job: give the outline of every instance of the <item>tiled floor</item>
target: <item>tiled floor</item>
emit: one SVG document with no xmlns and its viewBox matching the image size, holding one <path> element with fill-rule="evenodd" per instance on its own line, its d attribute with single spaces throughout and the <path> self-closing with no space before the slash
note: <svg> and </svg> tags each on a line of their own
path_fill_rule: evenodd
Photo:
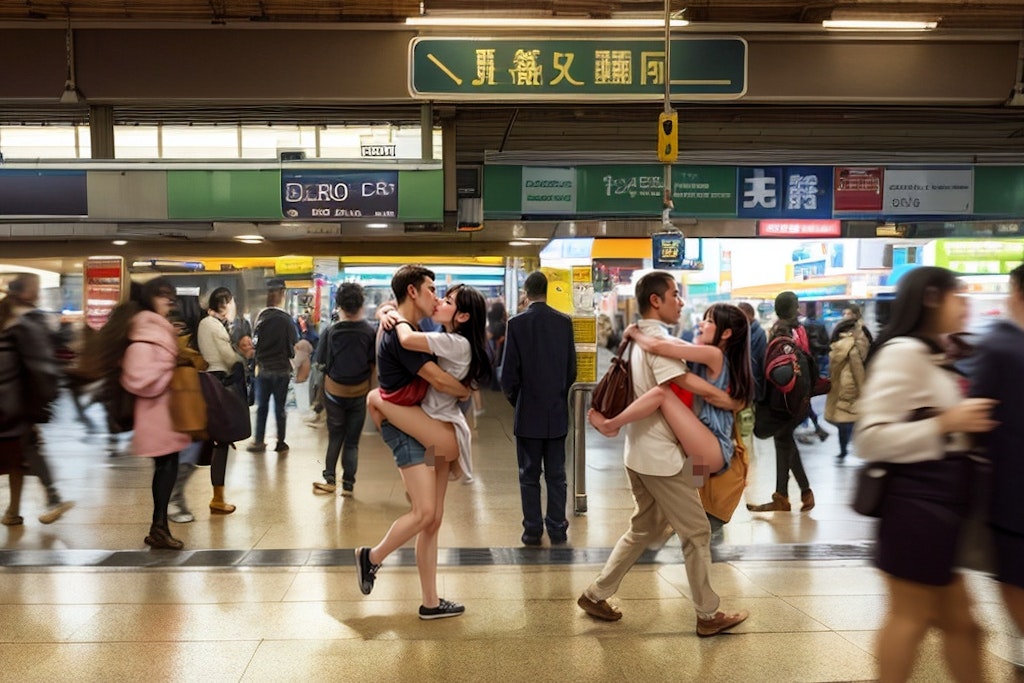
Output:
<svg viewBox="0 0 1024 683">
<path fill-rule="evenodd" d="M 594 577 L 633 509 L 621 465 L 621 443 L 587 430 L 586 515 L 571 517 L 569 547 L 522 549 L 518 488 L 510 409 L 500 396 L 489 393 L 475 438 L 476 483 L 451 485 L 441 541 L 440 593 L 468 606 L 462 618 L 422 623 L 415 615 L 420 595 L 410 549 L 404 548 L 385 563 L 372 596 L 362 596 L 355 583 L 351 548 L 375 542 L 407 504 L 391 455 L 373 431 L 364 432 L 355 497 L 314 494 L 311 485 L 322 469 L 324 434 L 290 415 L 288 455 L 232 453 L 228 473 L 228 498 L 240 508 L 231 516 L 210 516 L 208 470 L 200 470 L 187 488 L 197 521 L 172 528 L 186 543 L 187 552 L 151 552 L 141 543 L 149 524 L 151 466 L 148 461 L 106 454 L 105 437 L 89 435 L 64 412 L 45 431 L 63 493 L 78 503 L 61 521 L 45 527 L 36 521 L 44 500 L 35 480 L 28 480 L 22 511 L 27 525 L 0 530 L 0 681 L 286 681 L 297 680 L 478 681 L 858 681 L 876 677 L 872 643 L 884 611 L 883 581 L 869 563 L 872 523 L 854 514 L 847 505 L 857 460 L 838 468 L 834 462 L 835 438 L 803 449 L 818 505 L 811 513 L 736 514 L 716 549 L 712 578 L 725 607 L 750 609 L 752 617 L 728 636 L 698 640 L 677 542 L 648 554 L 627 577 L 616 599 L 626 616 L 614 624 L 596 622 L 577 609 L 575 599 Z M 990 580 L 974 574 L 969 580 L 987 631 L 985 664 L 992 681 L 1015 680 L 1011 660 L 1020 646 Z M 747 499 L 763 503 L 773 490 L 774 468 L 770 442 L 757 442 Z M 932 636 L 922 651 L 913 680 L 946 681 L 939 641 Z M 0 487 L 0 502 L 7 501 L 6 480 Z"/>
</svg>

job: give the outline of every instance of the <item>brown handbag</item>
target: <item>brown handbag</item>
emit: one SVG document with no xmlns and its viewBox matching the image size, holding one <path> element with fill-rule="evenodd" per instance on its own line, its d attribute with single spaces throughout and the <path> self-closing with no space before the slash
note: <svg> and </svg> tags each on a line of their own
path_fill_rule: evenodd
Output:
<svg viewBox="0 0 1024 683">
<path fill-rule="evenodd" d="M 634 394 L 628 350 L 632 343 L 628 339 L 621 342 L 616 355 L 611 361 L 610 367 L 594 388 L 592 396 L 591 407 L 606 418 L 613 418 L 622 412 L 634 399 Z"/>
<path fill-rule="evenodd" d="M 741 434 L 739 413 L 734 413 L 733 431 L 734 453 L 727 470 L 707 478 L 705 483 L 699 490 L 701 501 L 706 512 L 726 523 L 730 521 L 733 514 L 741 501 L 746 484 L 749 467 L 749 459 L 746 446 Z"/>
<path fill-rule="evenodd" d="M 204 398 L 198 369 L 188 354 L 179 355 L 178 365 L 174 368 L 170 386 L 170 416 L 174 431 L 187 434 L 194 440 L 202 440 L 207 438 L 207 406 Z M 200 356 L 197 361 L 205 365 Z"/>
</svg>

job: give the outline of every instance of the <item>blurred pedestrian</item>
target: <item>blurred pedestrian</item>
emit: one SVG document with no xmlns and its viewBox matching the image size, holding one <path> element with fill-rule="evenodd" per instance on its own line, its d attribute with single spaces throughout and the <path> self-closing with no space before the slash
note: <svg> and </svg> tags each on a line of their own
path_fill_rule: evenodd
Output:
<svg viewBox="0 0 1024 683">
<path fill-rule="evenodd" d="M 170 383 L 180 355 L 176 331 L 168 318 L 177 301 L 176 288 L 165 276 L 146 281 L 139 294 L 138 312 L 130 318 L 129 327 L 125 333 L 130 342 L 124 354 L 120 382 L 125 389 L 135 396 L 134 415 L 133 456 L 152 458 L 154 465 L 152 488 L 153 503 L 152 522 L 145 543 L 155 549 L 183 549 L 184 543 L 171 535 L 168 522 L 168 505 L 177 477 L 179 452 L 192 442 L 188 435 L 174 430 L 170 410 Z"/>
<path fill-rule="evenodd" d="M 855 441 L 859 456 L 867 461 L 888 463 L 887 483 L 876 544 L 876 565 L 883 571 L 888 593 L 888 610 L 876 643 L 881 682 L 908 681 L 922 640 L 932 625 L 942 632 L 946 661 L 953 679 L 964 683 L 984 680 L 981 662 L 982 634 L 973 616 L 963 576 L 953 569 L 970 500 L 973 461 L 966 454 L 971 445 L 970 434 L 989 431 L 996 425 L 990 417 L 994 402 L 986 398 L 965 398 L 966 379 L 957 373 L 944 351 L 945 337 L 965 329 L 969 309 L 963 286 L 952 271 L 923 265 L 908 272 L 899 281 L 890 320 L 880 334 L 869 362 L 866 382 L 859 403 Z"/>
<path fill-rule="evenodd" d="M 1024 265 L 1015 268 L 1010 274 L 1010 292 L 1007 300 L 1008 318 L 995 323 L 979 344 L 969 364 L 972 396 L 988 397 L 998 401 L 991 416 L 997 425 L 991 432 L 980 435 L 980 443 L 993 464 L 991 501 L 988 519 L 994 535 L 996 575 L 1005 605 L 1017 628 L 1019 636 L 1024 634 L 1024 499 L 1021 495 L 1020 485 L 1024 480 L 1024 460 L 1021 456 L 1021 446 L 1024 442 L 1024 396 L 1020 390 L 1024 385 Z M 1017 661 L 1019 668 L 1024 662 Z"/>
<path fill-rule="evenodd" d="M 18 274 L 8 285 L 7 304 L 7 319 L 4 324 L 16 341 L 18 355 L 26 362 L 34 363 L 36 370 L 30 383 L 23 386 L 22 400 L 27 403 L 23 408 L 24 420 L 21 447 L 30 474 L 37 477 L 46 491 L 47 508 L 39 517 L 40 523 L 49 524 L 58 520 L 75 503 L 63 500 L 56 486 L 47 458 L 42 434 L 36 424 L 48 421 L 50 404 L 59 391 L 60 373 L 49 327 L 44 314 L 36 308 L 40 292 L 40 277 L 34 273 Z M 13 517 L 20 517 L 15 510 Z"/>
<path fill-rule="evenodd" d="M 826 420 L 836 425 L 838 430 L 840 451 L 836 459 L 841 462 L 846 458 L 857 416 L 858 401 L 865 379 L 865 365 L 870 348 L 870 342 L 863 330 L 863 324 L 860 320 L 849 318 L 839 322 L 833 331 L 829 362 L 831 385 L 827 398 L 824 415 Z"/>
</svg>

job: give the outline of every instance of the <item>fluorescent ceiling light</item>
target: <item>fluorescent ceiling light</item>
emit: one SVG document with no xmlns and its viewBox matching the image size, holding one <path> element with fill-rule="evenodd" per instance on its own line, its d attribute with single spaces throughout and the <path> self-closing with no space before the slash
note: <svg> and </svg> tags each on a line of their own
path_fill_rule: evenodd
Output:
<svg viewBox="0 0 1024 683">
<path fill-rule="evenodd" d="M 119 240 L 114 240 L 113 239 L 112 244 L 118 246 L 124 246 L 128 243 L 127 242 L 126 240 L 118 239 Z"/>
<path fill-rule="evenodd" d="M 371 229 L 385 229 L 390 226 L 386 223 L 367 223 L 365 227 Z"/>
<path fill-rule="evenodd" d="M 508 245 L 516 247 L 531 246 L 532 243 L 524 240 L 514 240 L 508 242 Z"/>
<path fill-rule="evenodd" d="M 264 241 L 264 236 L 257 234 L 244 234 L 242 235 L 238 235 L 233 238 L 237 240 L 248 243 L 258 243 Z"/>
<path fill-rule="evenodd" d="M 876 20 L 845 19 L 841 20 L 824 20 L 821 25 L 827 30 L 870 31 L 921 31 L 934 30 L 939 25 L 937 20 Z"/>
<path fill-rule="evenodd" d="M 624 28 L 649 28 L 653 29 L 664 28 L 665 22 L 659 19 L 582 19 L 534 18 L 470 17 L 422 16 L 406 18 L 406 25 L 413 27 L 474 27 L 495 29 L 500 28 L 560 28 L 564 29 L 587 28 L 595 29 Z M 690 23 L 686 20 L 672 19 L 670 25 L 674 28 L 685 27 Z"/>
<path fill-rule="evenodd" d="M 263 243 L 265 241 L 261 238 L 259 239 L 245 238 L 235 238 L 242 243 L 252 245 L 258 245 Z"/>
</svg>

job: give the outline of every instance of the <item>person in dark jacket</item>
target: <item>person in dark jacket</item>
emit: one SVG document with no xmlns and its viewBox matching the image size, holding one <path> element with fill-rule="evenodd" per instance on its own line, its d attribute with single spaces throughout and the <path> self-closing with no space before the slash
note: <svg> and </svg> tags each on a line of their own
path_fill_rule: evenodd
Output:
<svg viewBox="0 0 1024 683">
<path fill-rule="evenodd" d="M 346 282 L 339 287 L 336 294 L 336 304 L 343 317 L 325 333 L 317 350 L 317 364 L 324 369 L 324 402 L 327 418 L 328 440 L 325 457 L 324 480 L 313 482 L 313 490 L 333 493 L 336 489 L 336 469 L 340 454 L 342 462 L 342 496 L 352 496 L 358 464 L 359 442 L 367 410 L 366 397 L 370 389 L 376 362 L 375 348 L 376 332 L 364 317 L 364 288 L 359 283 Z"/>
<path fill-rule="evenodd" d="M 763 401 L 765 393 L 765 380 L 764 365 L 767 346 L 767 335 L 757 318 L 753 306 L 746 302 L 740 302 L 736 305 L 747 317 L 750 327 L 750 349 L 751 371 L 755 386 L 755 401 Z"/>
<path fill-rule="evenodd" d="M 28 381 L 21 381 L 20 389 L 11 393 L 3 392 L 8 400 L 14 398 L 20 403 L 11 410 L 3 410 L 10 416 L 21 414 L 8 429 L 0 428 L 0 439 L 6 434 L 18 438 L 17 446 L 28 467 L 28 473 L 38 477 L 46 492 L 47 508 L 39 517 L 39 522 L 46 524 L 54 523 L 74 504 L 61 499 L 46 458 L 41 433 L 35 424 L 49 420 L 49 407 L 58 393 L 60 373 L 51 339 L 51 335 L 41 312 L 36 309 L 40 288 L 40 279 L 36 274 L 24 273 L 16 276 L 9 284 L 0 326 L 3 334 L 14 347 L 13 352 L 7 355 L 9 362 L 7 374 L 20 372 L 19 366 L 26 368 Z M 19 513 L 21 483 L 15 494 L 15 477 L 11 480 L 12 490 L 11 505 L 1 521 L 7 526 L 22 524 L 23 520 Z"/>
<path fill-rule="evenodd" d="M 568 392 L 576 378 L 576 360 L 572 320 L 546 304 L 547 277 L 538 270 L 526 278 L 524 287 L 529 306 L 525 311 L 508 320 L 502 368 L 501 384 L 506 397 L 515 408 L 514 431 L 516 437 L 524 531 L 521 540 L 526 545 L 539 546 L 545 526 L 552 544 L 566 543 L 568 523 L 566 518 L 567 484 L 565 468 L 565 440 L 568 429 Z M 542 516 L 540 479 L 543 470 L 547 492 L 546 515 Z"/>
<path fill-rule="evenodd" d="M 294 356 L 295 346 L 298 341 L 298 330 L 292 318 L 283 309 L 286 288 L 283 280 L 273 279 L 268 282 L 267 306 L 259 315 L 256 321 L 254 332 L 256 371 L 255 387 L 256 391 L 257 411 L 253 443 L 246 449 L 250 452 L 262 452 L 266 451 L 265 434 L 271 396 L 274 400 L 277 443 L 274 450 L 279 453 L 288 453 L 289 447 L 286 442 L 286 401 L 292 371 L 291 360 Z"/>
<path fill-rule="evenodd" d="M 980 434 L 980 441 L 993 465 L 989 522 L 993 531 L 996 560 L 996 574 L 1005 604 L 1020 633 L 1024 633 L 1024 505 L 1020 493 L 1020 484 L 1024 479 L 1024 460 L 1019 449 L 1024 441 L 1024 397 L 1020 389 L 1024 384 L 1024 264 L 1010 272 L 1010 293 L 1008 299 L 1008 319 L 997 321 L 978 346 L 968 365 L 971 382 L 970 396 L 985 397 L 997 400 L 991 417 L 997 425 L 991 432 Z"/>
</svg>

